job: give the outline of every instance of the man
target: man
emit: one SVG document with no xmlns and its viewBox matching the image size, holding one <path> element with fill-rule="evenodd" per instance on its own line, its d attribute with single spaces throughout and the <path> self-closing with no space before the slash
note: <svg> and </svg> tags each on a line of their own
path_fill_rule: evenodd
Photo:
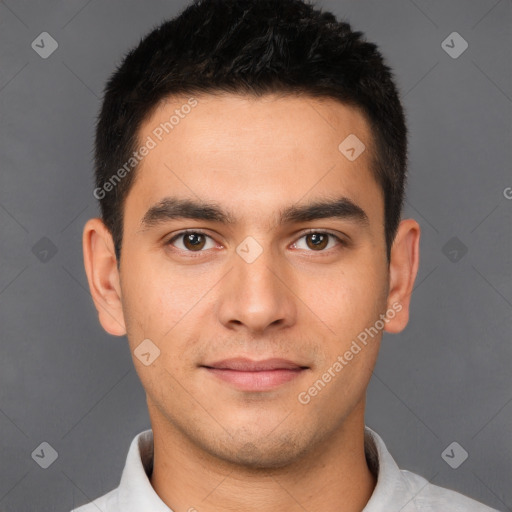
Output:
<svg viewBox="0 0 512 512">
<path fill-rule="evenodd" d="M 132 442 L 119 488 L 78 509 L 82 512 L 239 511 L 406 512 L 491 511 L 486 506 L 460 494 L 429 484 L 422 476 L 399 470 L 379 435 L 364 425 L 365 397 L 383 332 L 400 333 L 408 322 L 410 298 L 419 263 L 420 226 L 412 219 L 401 220 L 408 144 L 404 116 L 392 75 L 376 46 L 328 13 L 297 0 L 206 0 L 193 3 L 180 16 L 156 28 L 125 59 L 108 83 L 96 133 L 96 190 L 103 217 L 89 220 L 83 234 L 85 267 L 91 292 L 103 329 L 115 336 L 127 335 L 135 367 L 145 390 L 152 429 L 140 433 Z"/>
</svg>

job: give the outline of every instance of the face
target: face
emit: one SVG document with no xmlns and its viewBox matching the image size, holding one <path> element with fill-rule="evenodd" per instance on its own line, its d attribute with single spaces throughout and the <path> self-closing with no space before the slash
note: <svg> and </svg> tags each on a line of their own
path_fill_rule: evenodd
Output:
<svg viewBox="0 0 512 512">
<path fill-rule="evenodd" d="M 194 446 L 213 457 L 253 467 L 279 467 L 301 457 L 364 413 L 364 396 L 375 363 L 383 330 L 401 330 L 407 305 L 406 286 L 394 285 L 386 257 L 383 193 L 370 172 L 371 131 L 359 112 L 332 100 L 292 97 L 253 98 L 231 95 L 196 97 L 196 107 L 183 109 L 189 98 L 164 103 L 141 127 L 139 140 L 152 146 L 142 160 L 125 203 L 120 275 L 113 265 L 103 279 L 114 284 L 100 319 L 104 327 L 113 334 L 127 334 L 134 364 L 146 393 L 153 428 L 183 436 Z M 161 127 L 178 110 L 179 120 L 167 134 Z M 348 136 L 355 137 L 367 148 L 359 155 L 353 138 L 339 147 Z"/>
</svg>

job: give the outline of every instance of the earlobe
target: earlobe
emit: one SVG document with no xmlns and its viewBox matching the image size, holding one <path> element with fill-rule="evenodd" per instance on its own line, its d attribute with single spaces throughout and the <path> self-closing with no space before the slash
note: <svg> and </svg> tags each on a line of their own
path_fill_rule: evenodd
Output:
<svg viewBox="0 0 512 512">
<path fill-rule="evenodd" d="M 412 219 L 401 220 L 391 251 L 389 270 L 389 290 L 387 302 L 388 311 L 394 311 L 393 319 L 389 314 L 389 320 L 386 324 L 385 331 L 395 333 L 401 332 L 406 326 L 408 322 L 411 296 L 419 265 L 419 253 L 420 227 L 418 223 Z"/>
<path fill-rule="evenodd" d="M 126 334 L 126 330 L 122 306 L 119 276 L 112 237 L 102 220 L 98 218 L 88 219 L 84 227 L 83 236 L 83 250 L 84 264 L 91 295 L 98 313 L 100 322 L 104 329 L 110 334 L 120 336 Z"/>
</svg>

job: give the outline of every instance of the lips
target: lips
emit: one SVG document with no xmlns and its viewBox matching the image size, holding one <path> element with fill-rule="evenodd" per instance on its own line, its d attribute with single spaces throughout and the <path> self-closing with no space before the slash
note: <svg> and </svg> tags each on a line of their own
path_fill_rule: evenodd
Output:
<svg viewBox="0 0 512 512">
<path fill-rule="evenodd" d="M 305 367 L 288 360 L 275 358 L 273 359 L 268 359 L 260 361 L 255 361 L 245 358 L 233 358 L 212 363 L 204 366 L 209 368 L 250 372 L 266 371 L 282 369 L 287 370 L 298 370 Z"/>
<path fill-rule="evenodd" d="M 296 378 L 308 369 L 308 366 L 302 366 L 289 360 L 276 358 L 257 361 L 245 358 L 231 358 L 201 366 L 213 377 L 231 385 L 240 390 L 245 391 L 265 391 L 273 389 L 286 383 Z"/>
</svg>

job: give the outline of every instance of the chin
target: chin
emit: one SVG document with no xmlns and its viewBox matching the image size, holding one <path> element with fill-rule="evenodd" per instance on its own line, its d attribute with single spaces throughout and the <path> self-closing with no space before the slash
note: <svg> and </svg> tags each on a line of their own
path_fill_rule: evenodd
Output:
<svg viewBox="0 0 512 512">
<path fill-rule="evenodd" d="M 308 451 L 309 446 L 309 442 L 299 443 L 296 432 L 293 434 L 282 435 L 279 437 L 252 436 L 248 441 L 241 440 L 239 435 L 238 439 L 234 436 L 225 440 L 225 444 L 217 445 L 214 450 L 209 450 L 212 455 L 229 463 L 244 467 L 250 470 L 262 470 L 275 469 L 285 467 L 293 463 L 299 459 Z M 249 436 L 243 436 L 246 440 Z"/>
</svg>

